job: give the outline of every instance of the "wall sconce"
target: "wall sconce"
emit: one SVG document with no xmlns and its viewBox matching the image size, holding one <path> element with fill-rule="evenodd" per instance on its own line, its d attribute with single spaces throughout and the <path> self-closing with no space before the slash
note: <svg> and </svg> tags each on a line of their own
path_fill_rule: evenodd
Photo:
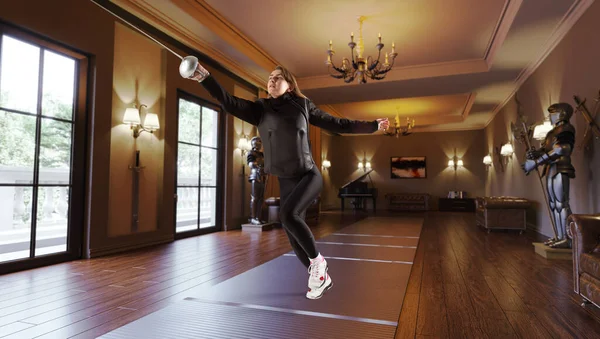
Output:
<svg viewBox="0 0 600 339">
<path fill-rule="evenodd" d="M 504 168 L 507 163 L 508 165 L 508 162 L 514 151 L 513 147 L 511 143 L 507 142 L 507 143 L 501 146 L 501 148 L 497 147 L 495 147 L 495 152 L 497 156 L 499 159 L 499 164 L 502 172 L 504 172 Z"/>
<path fill-rule="evenodd" d="M 545 140 L 546 136 L 554 127 L 550 121 L 549 117 L 546 117 L 543 122 L 543 123 L 536 126 L 535 126 L 533 134 L 533 139 L 541 141 Z"/>
<path fill-rule="evenodd" d="M 508 158 L 512 156 L 514 152 L 514 150 L 512 144 L 508 143 L 506 143 L 501 147 L 500 154 L 503 156 Z"/>
<path fill-rule="evenodd" d="M 244 157 L 248 151 L 252 149 L 252 144 L 251 146 L 250 141 L 247 136 L 243 135 L 238 142 L 238 148 L 240 151 L 241 156 L 242 154 L 242 163 L 246 164 L 246 160 Z"/>
<path fill-rule="evenodd" d="M 246 161 L 245 156 L 248 151 L 251 150 L 251 144 L 246 135 L 243 135 L 238 141 L 238 143 L 237 148 L 240 149 L 242 165 L 242 176 L 245 176 L 245 168 L 247 164 Z"/>
<path fill-rule="evenodd" d="M 135 106 L 126 109 L 123 119 L 123 123 L 130 126 L 130 128 L 133 132 L 133 137 L 138 138 L 140 134 L 144 131 L 151 133 L 159 129 L 159 120 L 157 114 L 147 112 L 145 115 L 144 125 L 140 125 L 140 113 L 141 107 L 148 107 L 144 104 L 142 104 L 139 109 Z"/>
<path fill-rule="evenodd" d="M 250 142 L 247 137 L 248 136 L 243 135 L 238 141 L 238 143 L 237 148 L 240 149 L 242 157 L 243 158 L 248 151 L 251 150 L 251 146 Z"/>
<path fill-rule="evenodd" d="M 329 160 L 325 159 L 324 161 L 323 159 L 322 166 L 323 168 L 327 169 L 331 167 L 331 164 Z"/>
<path fill-rule="evenodd" d="M 453 158 L 448 161 L 448 167 L 452 168 L 456 171 L 458 167 L 463 167 L 464 164 L 462 159 L 457 159 L 456 163 Z"/>
<path fill-rule="evenodd" d="M 366 154 L 366 152 L 363 152 L 363 160 L 358 162 L 358 169 L 366 172 L 367 170 L 371 170 L 371 163 L 367 161 Z"/>
<path fill-rule="evenodd" d="M 358 163 L 358 169 L 366 172 L 366 171 L 371 169 L 371 163 L 369 162 L 364 159 L 363 161 Z"/>
<path fill-rule="evenodd" d="M 483 162 L 486 167 L 486 170 L 487 172 L 492 164 L 492 159 L 490 155 L 488 154 L 483 158 Z"/>
</svg>

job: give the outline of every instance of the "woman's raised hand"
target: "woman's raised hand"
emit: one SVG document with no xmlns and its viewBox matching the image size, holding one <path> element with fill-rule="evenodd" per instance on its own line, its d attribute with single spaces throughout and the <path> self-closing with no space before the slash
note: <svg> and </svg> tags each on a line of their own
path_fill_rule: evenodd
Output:
<svg viewBox="0 0 600 339">
<path fill-rule="evenodd" d="M 384 130 L 384 131 L 388 129 L 389 127 L 389 122 L 388 118 L 380 118 L 375 120 L 378 122 L 378 130 Z"/>
</svg>

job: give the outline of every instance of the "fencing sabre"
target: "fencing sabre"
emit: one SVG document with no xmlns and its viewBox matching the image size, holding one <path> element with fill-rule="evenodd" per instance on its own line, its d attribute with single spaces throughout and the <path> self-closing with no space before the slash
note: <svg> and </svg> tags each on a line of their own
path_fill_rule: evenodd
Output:
<svg viewBox="0 0 600 339">
<path fill-rule="evenodd" d="M 181 61 L 179 69 L 180 75 L 184 78 L 188 78 L 192 76 L 195 72 L 198 65 L 198 59 L 194 56 L 189 56 L 183 57 L 171 49 L 148 34 L 142 30 L 119 16 L 115 13 L 104 7 L 93 0 L 90 0 L 94 3 L 111 14 L 127 24 L 147 37 L 179 58 Z"/>
</svg>

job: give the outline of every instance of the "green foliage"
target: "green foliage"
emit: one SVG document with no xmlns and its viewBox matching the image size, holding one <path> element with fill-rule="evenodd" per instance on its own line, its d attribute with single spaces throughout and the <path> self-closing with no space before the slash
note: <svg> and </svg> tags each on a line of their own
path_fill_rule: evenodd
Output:
<svg viewBox="0 0 600 339">
<path fill-rule="evenodd" d="M 10 112 L 0 111 L 0 165 L 14 167 L 24 167 L 33 168 L 35 151 L 36 120 L 41 118 L 40 163 L 41 168 L 70 168 L 72 123 L 59 121 L 50 119 L 24 115 Z M 44 97 L 44 112 L 57 117 L 72 117 L 72 106 L 55 100 L 49 94 Z"/>
<path fill-rule="evenodd" d="M 179 133 L 178 160 L 178 175 L 180 179 L 187 178 L 197 178 L 199 174 L 199 166 L 202 179 L 201 185 L 216 185 L 214 179 L 216 171 L 216 151 L 212 148 L 216 147 L 216 130 L 218 118 L 216 112 L 200 106 L 200 105 L 181 99 L 179 100 Z"/>
</svg>

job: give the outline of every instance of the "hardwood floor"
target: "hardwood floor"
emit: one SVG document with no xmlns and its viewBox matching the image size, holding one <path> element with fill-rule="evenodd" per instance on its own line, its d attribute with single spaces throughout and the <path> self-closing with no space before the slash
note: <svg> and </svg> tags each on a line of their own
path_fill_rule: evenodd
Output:
<svg viewBox="0 0 600 339">
<path fill-rule="evenodd" d="M 572 291 L 571 261 L 549 261 L 535 254 L 531 244 L 536 234 L 509 232 L 494 232 L 488 234 L 474 226 L 474 214 L 465 213 L 430 212 L 426 218 L 399 320 L 396 338 L 432 337 L 441 338 L 600 338 L 600 311 L 592 306 L 580 307 L 580 300 Z M 239 231 L 214 233 L 134 252 L 88 260 L 83 260 L 0 276 L 0 337 L 15 338 L 94 338 L 182 299 L 194 291 L 219 283 L 292 250 L 282 230 L 276 230 L 258 235 Z M 316 238 L 323 237 L 363 217 L 346 213 L 323 213 L 320 225 L 312 228 Z"/>
</svg>

